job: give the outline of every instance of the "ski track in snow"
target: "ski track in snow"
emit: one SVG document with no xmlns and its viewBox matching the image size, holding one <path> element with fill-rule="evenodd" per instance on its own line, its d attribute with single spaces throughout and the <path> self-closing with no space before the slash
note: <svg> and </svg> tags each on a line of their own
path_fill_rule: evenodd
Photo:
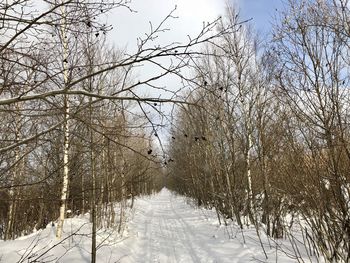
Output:
<svg viewBox="0 0 350 263">
<path fill-rule="evenodd" d="M 145 216 L 144 229 L 140 229 L 142 234 L 142 238 L 145 243 L 145 251 L 136 256 L 138 262 L 142 262 L 146 259 L 147 262 L 166 262 L 170 263 L 177 262 L 204 262 L 203 259 L 207 258 L 205 262 L 224 262 L 223 260 L 219 261 L 213 259 L 209 252 L 210 250 L 203 245 L 203 240 L 196 236 L 194 226 L 187 224 L 181 212 L 181 208 L 176 202 L 175 205 L 171 196 L 163 193 L 157 198 L 151 199 L 149 204 L 151 209 Z M 142 222 L 138 222 L 138 226 L 142 226 Z"/>
<path fill-rule="evenodd" d="M 139 242 L 133 246 L 139 247 L 138 251 L 131 262 L 186 263 L 192 262 L 197 263 L 207 262 L 213 263 L 226 262 L 230 263 L 249 262 L 254 255 L 249 250 L 239 251 L 243 249 L 243 244 L 230 242 L 226 236 L 226 241 L 217 242 L 216 235 L 218 227 L 212 218 L 213 214 L 208 218 L 213 220 L 213 222 L 209 221 L 200 209 L 195 209 L 186 203 L 184 198 L 174 196 L 167 190 L 162 190 L 159 194 L 154 196 L 143 203 L 139 205 L 148 207 L 136 208 L 137 210 L 147 209 L 147 212 L 142 215 L 135 215 L 135 218 L 130 227 L 136 230 L 139 236 Z M 126 261 L 121 260 L 121 262 L 130 262 Z"/>
<path fill-rule="evenodd" d="M 215 212 L 190 205 L 185 197 L 173 195 L 168 189 L 163 189 L 160 193 L 146 197 L 141 197 L 136 200 L 134 210 L 128 212 L 128 220 L 124 239 L 119 238 L 114 229 L 100 230 L 98 234 L 98 245 L 102 240 L 106 240 L 97 252 L 97 262 L 118 263 L 231 263 L 258 262 L 297 262 L 296 260 L 286 256 L 283 252 L 277 252 L 275 248 L 270 248 L 267 239 L 263 239 L 268 256 L 267 261 L 264 256 L 254 229 L 244 229 L 246 244 L 244 244 L 242 234 L 238 226 L 234 225 L 228 228 L 219 225 Z M 79 235 L 69 238 L 58 246 L 54 246 L 58 241 L 55 237 L 55 228 L 50 226 L 45 229 L 13 241 L 0 241 L 0 263 L 7 263 L 18 262 L 22 254 L 30 256 L 29 252 L 35 255 L 39 255 L 49 247 L 54 247 L 43 257 L 54 262 L 90 262 L 91 234 L 91 225 L 88 221 L 88 215 L 65 220 L 64 229 L 65 237 L 79 229 Z M 311 262 L 307 257 L 303 262 Z M 31 262 L 29 259 L 22 262 Z M 290 249 L 288 245 L 284 247 Z"/>
</svg>

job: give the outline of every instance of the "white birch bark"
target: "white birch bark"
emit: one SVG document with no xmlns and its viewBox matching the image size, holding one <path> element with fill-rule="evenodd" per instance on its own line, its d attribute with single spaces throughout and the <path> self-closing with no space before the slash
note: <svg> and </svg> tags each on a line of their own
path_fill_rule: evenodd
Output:
<svg viewBox="0 0 350 263">
<path fill-rule="evenodd" d="M 252 187 L 251 168 L 251 156 L 252 140 L 252 136 L 250 131 L 248 131 L 247 146 L 247 153 L 246 157 L 247 173 L 248 189 L 249 207 L 250 205 L 249 209 L 251 210 L 252 213 L 253 205 L 253 196 Z"/>
<path fill-rule="evenodd" d="M 65 217 L 66 209 L 66 203 L 68 190 L 69 176 L 69 118 L 69 110 L 68 99 L 66 95 L 65 97 L 65 101 L 64 132 L 64 147 L 63 168 L 63 184 L 61 194 L 61 201 L 60 212 L 57 229 L 56 233 L 56 237 L 60 239 L 62 237 L 62 233 L 63 225 Z"/>
<path fill-rule="evenodd" d="M 66 202 L 68 194 L 69 172 L 69 138 L 70 134 L 69 125 L 69 114 L 70 110 L 69 105 L 68 95 L 65 95 L 64 98 L 64 138 L 63 161 L 63 182 L 61 194 L 61 200 L 60 213 L 56 232 L 56 236 L 59 240 L 62 236 L 63 227 L 66 211 Z M 66 21 L 65 17 L 66 11 L 64 5 L 61 9 L 62 17 L 63 15 L 63 20 L 61 28 L 61 36 L 63 43 L 63 68 L 64 86 L 67 90 L 68 78 L 68 68 L 67 64 L 68 52 L 68 41 L 66 31 Z"/>
</svg>

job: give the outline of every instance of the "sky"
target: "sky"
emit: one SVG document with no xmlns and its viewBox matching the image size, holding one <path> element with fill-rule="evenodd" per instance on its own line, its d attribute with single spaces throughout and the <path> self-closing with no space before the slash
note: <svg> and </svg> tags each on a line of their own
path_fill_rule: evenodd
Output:
<svg viewBox="0 0 350 263">
<path fill-rule="evenodd" d="M 136 39 L 144 34 L 149 32 L 150 28 L 150 22 L 154 26 L 158 25 L 176 6 L 176 9 L 173 14 L 177 19 L 168 19 L 164 26 L 170 30 L 160 35 L 157 41 L 162 44 L 168 43 L 174 41 L 185 41 L 188 35 L 196 35 L 201 29 L 204 21 L 208 22 L 216 19 L 221 14 L 224 7 L 223 1 L 219 0 L 131 0 L 130 7 L 138 13 L 132 13 L 121 7 L 113 12 L 112 16 L 108 18 L 108 22 L 112 23 L 114 28 L 110 35 L 112 42 L 119 47 L 126 47 L 133 50 L 136 45 Z"/>
<path fill-rule="evenodd" d="M 225 13 L 225 9 L 227 0 L 132 0 L 130 6 L 137 13 L 132 13 L 123 8 L 116 9 L 108 18 L 108 22 L 112 24 L 114 28 L 109 36 L 111 41 L 119 48 L 123 48 L 127 47 L 128 50 L 133 50 L 136 46 L 136 38 L 142 36 L 149 31 L 150 27 L 149 21 L 154 25 L 160 23 L 177 5 L 177 8 L 174 13 L 178 18 L 169 20 L 166 25 L 171 30 L 161 35 L 159 41 L 163 42 L 175 40 L 185 40 L 188 34 L 195 35 L 202 27 L 204 21 L 209 22 L 214 20 L 219 16 Z M 283 0 L 229 0 L 240 10 L 240 14 L 243 20 L 250 19 L 253 26 L 260 35 L 266 35 L 269 31 L 271 27 L 270 23 L 272 22 L 277 10 L 281 9 Z"/>
<path fill-rule="evenodd" d="M 266 35 L 271 29 L 271 24 L 274 20 L 276 13 L 282 9 L 283 4 L 283 0 L 236 0 L 240 9 L 240 15 L 245 19 L 252 19 L 251 22 L 253 26 L 258 33 L 262 35 Z"/>
<path fill-rule="evenodd" d="M 195 36 L 199 33 L 203 26 L 203 22 L 210 22 L 225 14 L 226 5 L 227 1 L 231 1 L 234 6 L 239 9 L 242 20 L 252 19 L 250 22 L 260 36 L 266 37 L 271 28 L 270 24 L 276 14 L 276 10 L 281 8 L 281 0 L 131 0 L 130 4 L 130 8 L 137 12 L 131 12 L 124 8 L 117 8 L 108 18 L 108 23 L 112 23 L 113 29 L 108 35 L 109 40 L 119 49 L 125 50 L 129 54 L 137 50 L 137 38 L 146 36 L 144 35 L 150 31 L 150 22 L 153 27 L 157 25 L 176 7 L 176 11 L 172 14 L 178 18 L 166 20 L 165 27 L 170 30 L 160 34 L 154 44 L 166 45 L 176 41 L 183 42 L 188 40 L 187 35 Z M 170 90 L 177 90 L 180 85 L 179 81 L 170 77 L 162 78 L 160 85 Z M 144 66 L 136 73 L 138 78 L 142 79 L 155 74 L 155 69 L 148 66 Z M 157 94 L 160 90 L 154 90 L 144 87 L 146 95 L 156 97 L 165 95 L 163 94 Z M 166 105 L 162 109 L 167 112 L 171 111 L 172 106 Z M 162 136 L 162 131 L 156 131 Z"/>
<path fill-rule="evenodd" d="M 283 0 L 136 0 L 131 0 L 129 4 L 131 11 L 126 8 L 118 8 L 111 13 L 107 18 L 108 23 L 112 24 L 113 29 L 108 35 L 109 41 L 116 47 L 130 54 L 134 53 L 137 49 L 137 39 L 150 32 L 151 27 L 156 27 L 174 9 L 173 15 L 177 18 L 171 18 L 167 20 L 163 27 L 170 30 L 160 33 L 158 38 L 151 44 L 168 45 L 174 42 L 188 43 L 188 35 L 196 37 L 203 27 L 203 22 L 211 22 L 225 14 L 227 3 L 229 1 L 239 12 L 242 20 L 248 20 L 263 41 L 271 30 L 271 23 L 276 14 L 276 10 L 281 9 Z M 154 76 L 154 68 L 148 67 L 143 67 L 141 71 L 143 75 Z M 167 82 L 172 84 L 172 80 Z"/>
</svg>

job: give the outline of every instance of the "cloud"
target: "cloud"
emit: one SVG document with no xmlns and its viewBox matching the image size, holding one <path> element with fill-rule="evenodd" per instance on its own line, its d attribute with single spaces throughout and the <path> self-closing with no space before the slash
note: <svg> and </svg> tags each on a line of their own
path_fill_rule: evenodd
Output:
<svg viewBox="0 0 350 263">
<path fill-rule="evenodd" d="M 120 8 L 114 11 L 108 18 L 108 23 L 112 24 L 114 28 L 108 35 L 109 41 L 113 43 L 118 48 L 125 49 L 130 53 L 134 52 L 137 47 L 137 38 L 145 36 L 145 33 L 149 33 L 150 29 L 150 21 L 154 27 L 157 26 L 175 7 L 177 7 L 173 15 L 179 18 L 174 19 L 170 19 L 165 23 L 164 27 L 170 30 L 162 33 L 152 44 L 166 45 L 175 42 L 183 42 L 188 41 L 187 35 L 196 36 L 202 31 L 203 22 L 209 22 L 213 21 L 223 14 L 225 9 L 225 0 L 132 0 L 130 7 L 138 13 L 131 13 L 125 8 Z M 144 80 L 159 73 L 159 68 L 144 62 L 142 67 L 135 68 L 134 75 L 137 79 Z M 159 80 L 151 83 L 165 88 L 165 89 L 174 91 L 183 86 L 177 76 L 167 76 Z M 147 86 L 141 86 L 136 92 L 140 94 L 146 94 L 149 96 L 160 97 L 164 98 L 169 96 L 166 92 L 151 88 Z M 170 114 L 172 108 L 172 104 L 164 104 L 161 109 L 166 114 Z M 161 122 L 160 118 L 158 114 L 154 114 L 152 118 L 155 122 Z M 164 131 L 157 131 L 159 138 L 165 139 Z M 161 62 L 166 65 L 169 61 L 165 58 Z M 155 144 L 159 145 L 156 139 Z"/>
<path fill-rule="evenodd" d="M 109 35 L 110 40 L 118 47 L 123 47 L 128 46 L 128 49 L 132 49 L 136 44 L 136 39 L 150 30 L 150 21 L 154 26 L 158 24 L 177 6 L 174 15 L 178 17 L 177 19 L 171 19 L 166 22 L 165 26 L 171 30 L 165 33 L 160 36 L 159 41 L 163 42 L 176 41 L 181 41 L 185 40 L 187 35 L 196 35 L 201 29 L 204 21 L 208 22 L 214 20 L 224 12 L 225 3 L 224 0 L 150 0 L 133 0 L 129 6 L 138 13 L 132 13 L 124 8 L 120 8 L 114 11 L 108 18 L 108 22 L 112 24 L 114 28 Z"/>
</svg>

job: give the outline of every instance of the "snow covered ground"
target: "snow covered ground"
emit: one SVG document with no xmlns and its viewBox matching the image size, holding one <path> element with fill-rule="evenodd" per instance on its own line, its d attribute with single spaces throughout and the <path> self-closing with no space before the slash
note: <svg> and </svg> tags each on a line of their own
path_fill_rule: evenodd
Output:
<svg viewBox="0 0 350 263">
<path fill-rule="evenodd" d="M 123 238 L 119 237 L 115 230 L 99 230 L 98 235 L 98 241 L 99 247 L 97 253 L 98 262 L 146 263 L 151 262 L 169 263 L 212 262 L 222 263 L 255 262 L 297 262 L 297 258 L 293 258 L 293 249 L 289 242 L 279 243 L 277 247 L 283 247 L 284 252 L 276 249 L 276 243 L 268 240 L 262 235 L 262 240 L 269 259 L 266 259 L 254 229 L 247 229 L 242 232 L 235 224 L 228 227 L 219 226 L 215 212 L 203 209 L 199 209 L 189 204 L 186 198 L 174 195 L 168 189 L 164 189 L 159 193 L 153 196 L 140 198 L 136 200 L 134 211 L 129 211 L 129 216 L 125 233 Z M 65 238 L 60 243 L 55 237 L 55 227 L 50 225 L 45 229 L 13 241 L 0 241 L 0 262 L 10 263 L 15 262 L 90 262 L 90 230 L 91 226 L 88 222 L 88 216 L 67 219 L 64 226 Z M 298 249 L 304 258 L 304 262 L 311 262 L 301 245 Z"/>
</svg>

